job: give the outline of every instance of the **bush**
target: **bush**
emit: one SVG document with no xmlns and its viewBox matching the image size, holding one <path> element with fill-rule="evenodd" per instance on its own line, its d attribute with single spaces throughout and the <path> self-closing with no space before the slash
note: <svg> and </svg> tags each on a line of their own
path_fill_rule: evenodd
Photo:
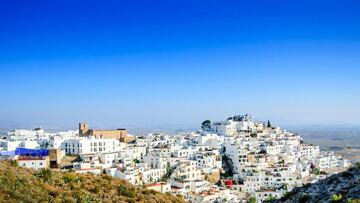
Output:
<svg viewBox="0 0 360 203">
<path fill-rule="evenodd" d="M 71 173 L 66 173 L 63 175 L 63 179 L 65 183 L 76 183 L 80 182 L 80 180 L 78 176 L 75 175 L 77 174 Z"/>
<path fill-rule="evenodd" d="M 37 177 L 41 179 L 45 182 L 49 182 L 48 183 L 52 182 L 52 171 L 49 169 L 42 169 L 40 170 L 34 174 Z"/>
<path fill-rule="evenodd" d="M 257 201 L 255 197 L 250 197 L 248 201 L 246 202 L 249 203 L 257 203 Z"/>
<path fill-rule="evenodd" d="M 124 185 L 120 185 L 118 188 L 118 191 L 119 195 L 125 196 L 127 197 L 134 198 L 136 194 L 135 195 L 135 191 L 134 188 L 130 188 Z"/>
<path fill-rule="evenodd" d="M 359 169 L 360 169 L 360 162 L 358 162 L 354 164 L 352 168 Z"/>
<path fill-rule="evenodd" d="M 320 175 L 320 169 L 319 168 L 315 168 L 312 170 L 312 174 L 316 175 Z"/>
<path fill-rule="evenodd" d="M 249 135 L 253 138 L 256 138 L 257 137 L 257 133 L 252 133 Z"/>
<path fill-rule="evenodd" d="M 273 196 L 270 194 L 270 195 L 265 201 L 271 202 L 277 199 L 277 198 Z"/>
<path fill-rule="evenodd" d="M 300 203 L 304 203 L 308 202 L 309 197 L 307 193 L 303 193 L 299 201 Z"/>
<path fill-rule="evenodd" d="M 25 184 L 25 180 L 24 179 L 20 177 L 16 177 L 14 184 L 14 188 L 17 189 L 21 187 Z"/>
<path fill-rule="evenodd" d="M 331 197 L 331 202 L 338 202 L 342 201 L 343 197 L 341 194 L 333 194 Z"/>
<path fill-rule="evenodd" d="M 100 202 L 100 201 L 90 195 L 86 195 L 81 201 L 83 203 L 95 203 Z"/>
<path fill-rule="evenodd" d="M 14 167 L 17 167 L 18 165 L 18 164 L 17 160 L 10 160 L 10 165 Z"/>
<path fill-rule="evenodd" d="M 284 200 L 282 199 L 286 199 L 290 197 L 293 193 L 292 193 L 288 191 L 286 191 L 282 197 L 281 199 Z"/>
</svg>

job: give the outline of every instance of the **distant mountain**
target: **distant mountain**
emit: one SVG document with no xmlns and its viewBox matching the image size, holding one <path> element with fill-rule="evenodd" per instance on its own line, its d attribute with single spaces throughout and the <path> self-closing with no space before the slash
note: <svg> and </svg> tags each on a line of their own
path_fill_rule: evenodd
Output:
<svg viewBox="0 0 360 203">
<path fill-rule="evenodd" d="M 318 181 L 317 183 L 305 185 L 304 187 L 294 189 L 279 200 L 268 201 L 274 203 L 304 203 L 306 202 L 311 203 L 334 202 L 360 203 L 360 165 L 359 163 L 354 167 L 347 171 L 337 174 L 331 176 L 325 179 Z"/>
<path fill-rule="evenodd" d="M 343 127 L 335 126 L 310 126 L 306 127 L 297 127 L 287 128 L 289 131 L 299 133 L 303 137 L 305 142 L 315 144 L 325 148 L 330 147 L 336 146 L 341 147 L 360 147 L 360 127 L 354 126 L 341 126 Z"/>
</svg>

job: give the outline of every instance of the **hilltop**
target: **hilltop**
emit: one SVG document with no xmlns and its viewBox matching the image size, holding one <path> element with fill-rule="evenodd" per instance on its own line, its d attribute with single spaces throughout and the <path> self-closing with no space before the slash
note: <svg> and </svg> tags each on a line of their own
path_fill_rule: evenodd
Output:
<svg viewBox="0 0 360 203">
<path fill-rule="evenodd" d="M 341 202 L 356 203 L 360 203 L 360 163 L 358 163 L 347 171 L 337 174 L 331 176 L 322 180 L 318 181 L 317 183 L 305 185 L 304 187 L 296 188 L 290 192 L 286 194 L 281 199 L 272 201 L 272 203 L 278 203 L 282 202 L 289 203 L 293 203 L 300 202 L 298 203 L 307 202 Z"/>
<path fill-rule="evenodd" d="M 14 162 L 4 161 L 0 163 L 0 202 L 90 202 L 144 202 L 155 203 L 159 202 L 166 203 L 170 202 L 181 203 L 186 202 L 179 197 L 174 196 L 170 194 L 163 194 L 150 190 L 144 189 L 140 187 L 135 187 L 122 180 L 113 178 L 104 174 L 97 176 L 89 174 L 76 174 L 72 172 L 68 172 L 64 173 L 45 169 L 37 171 L 20 167 Z"/>
</svg>

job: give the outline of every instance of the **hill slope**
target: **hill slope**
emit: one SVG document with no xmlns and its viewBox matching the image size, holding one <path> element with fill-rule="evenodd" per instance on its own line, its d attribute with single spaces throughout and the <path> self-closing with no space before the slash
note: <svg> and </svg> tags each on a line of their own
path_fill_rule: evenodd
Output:
<svg viewBox="0 0 360 203">
<path fill-rule="evenodd" d="M 323 202 L 343 202 L 360 203 L 360 164 L 356 164 L 359 166 L 349 169 L 349 170 L 329 177 L 316 183 L 307 185 L 303 187 L 295 189 L 289 193 L 279 200 L 271 201 L 275 203 L 282 202 L 290 203 L 301 202 L 314 202 L 318 203 Z"/>
<path fill-rule="evenodd" d="M 159 202 L 166 203 L 170 202 L 181 203 L 185 201 L 170 194 L 162 194 L 157 192 L 144 189 L 140 187 L 135 187 L 121 180 L 113 178 L 107 175 L 96 176 L 89 174 L 80 174 L 55 172 L 50 170 L 35 171 L 16 166 L 10 162 L 5 161 L 0 163 L 0 202 L 147 202 L 152 203 Z"/>
</svg>

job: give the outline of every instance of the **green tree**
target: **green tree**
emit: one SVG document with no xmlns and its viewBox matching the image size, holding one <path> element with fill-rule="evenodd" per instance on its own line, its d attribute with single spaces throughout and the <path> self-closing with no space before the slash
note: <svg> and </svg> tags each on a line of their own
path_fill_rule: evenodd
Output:
<svg viewBox="0 0 360 203">
<path fill-rule="evenodd" d="M 283 190 L 287 191 L 288 189 L 288 184 L 284 183 L 282 187 Z"/>
<path fill-rule="evenodd" d="M 250 197 L 248 201 L 246 202 L 249 203 L 257 203 L 257 201 L 255 197 Z"/>
<path fill-rule="evenodd" d="M 211 125 L 211 121 L 209 120 L 204 120 L 206 121 L 202 122 L 202 126 L 201 127 L 203 130 L 208 129 L 209 129 Z"/>
<path fill-rule="evenodd" d="M 268 119 L 267 126 L 269 128 L 273 127 L 272 126 L 269 120 Z"/>
<path fill-rule="evenodd" d="M 174 169 L 171 167 L 169 161 L 166 166 L 166 171 L 165 175 L 161 178 L 161 182 L 162 181 L 164 182 L 168 180 L 173 172 Z"/>
<path fill-rule="evenodd" d="M 270 202 L 276 200 L 276 197 L 275 197 L 270 194 L 270 196 L 264 201 L 269 201 Z"/>
<path fill-rule="evenodd" d="M 316 175 L 320 175 L 320 169 L 319 168 L 315 168 L 312 170 L 312 174 Z"/>
</svg>

